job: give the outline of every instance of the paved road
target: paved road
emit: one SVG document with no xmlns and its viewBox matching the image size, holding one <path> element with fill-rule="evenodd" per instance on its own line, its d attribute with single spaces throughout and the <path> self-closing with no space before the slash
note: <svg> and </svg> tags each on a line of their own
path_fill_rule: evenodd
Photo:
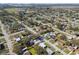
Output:
<svg viewBox="0 0 79 59">
<path fill-rule="evenodd" d="M 12 36 L 22 33 L 26 32 L 23 30 L 24 31 L 15 32 L 17 33 L 8 34 L 8 36 Z M 5 36 L 1 36 L 0 39 L 3 39 L 4 37 Z"/>
<path fill-rule="evenodd" d="M 0 20 L 0 24 L 2 32 L 4 35 L 5 40 L 6 40 L 9 51 L 10 54 L 15 54 L 11 51 L 13 51 L 13 47 L 12 42 L 9 38 L 9 37 L 5 29 L 4 30 L 4 26 L 1 22 Z"/>
</svg>

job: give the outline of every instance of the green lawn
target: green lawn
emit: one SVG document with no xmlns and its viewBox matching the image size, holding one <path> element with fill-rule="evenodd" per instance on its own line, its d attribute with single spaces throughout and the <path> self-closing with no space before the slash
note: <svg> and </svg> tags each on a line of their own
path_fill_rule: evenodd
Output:
<svg viewBox="0 0 79 59">
<path fill-rule="evenodd" d="M 54 40 L 50 40 L 50 41 L 53 45 L 55 42 Z"/>
<path fill-rule="evenodd" d="M 57 47 L 61 49 L 63 47 L 60 45 L 56 45 Z"/>
<path fill-rule="evenodd" d="M 66 53 L 67 53 L 71 52 L 67 49 L 64 49 L 65 54 Z"/>
<path fill-rule="evenodd" d="M 29 52 L 33 54 L 31 55 L 37 55 L 37 51 L 33 48 L 29 49 Z"/>
</svg>

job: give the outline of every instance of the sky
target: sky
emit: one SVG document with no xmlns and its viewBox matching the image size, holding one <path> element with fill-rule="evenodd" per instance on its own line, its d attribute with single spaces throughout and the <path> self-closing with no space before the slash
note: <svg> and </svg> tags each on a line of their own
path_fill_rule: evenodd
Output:
<svg viewBox="0 0 79 59">
<path fill-rule="evenodd" d="M 79 0 L 0 0 L 0 3 L 28 3 L 26 4 L 31 3 L 78 3 L 79 1 Z"/>
</svg>

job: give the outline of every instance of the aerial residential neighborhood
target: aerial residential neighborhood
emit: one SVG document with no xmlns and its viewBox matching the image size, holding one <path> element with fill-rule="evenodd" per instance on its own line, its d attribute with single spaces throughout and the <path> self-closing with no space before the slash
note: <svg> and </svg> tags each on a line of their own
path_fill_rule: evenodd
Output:
<svg viewBox="0 0 79 59">
<path fill-rule="evenodd" d="M 1 4 L 0 7 L 0 55 L 78 55 L 79 53 L 79 5 L 71 6 L 71 4 L 68 8 L 68 6 L 58 5 L 54 6 L 56 5 L 34 5 L 28 4 L 30 5 L 24 4 Z"/>
</svg>

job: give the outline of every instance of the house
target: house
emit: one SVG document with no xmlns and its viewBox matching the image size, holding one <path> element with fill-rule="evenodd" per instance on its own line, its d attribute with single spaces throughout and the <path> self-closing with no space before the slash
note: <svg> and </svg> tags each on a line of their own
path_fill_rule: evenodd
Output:
<svg viewBox="0 0 79 59">
<path fill-rule="evenodd" d="M 49 55 L 50 55 L 54 52 L 49 48 L 46 48 L 46 50 L 48 54 Z"/>
<path fill-rule="evenodd" d="M 27 50 L 27 47 L 26 47 L 22 49 L 23 52 Z"/>
<path fill-rule="evenodd" d="M 74 36 L 67 36 L 68 39 L 71 39 L 76 38 L 76 35 L 72 35 Z"/>
<path fill-rule="evenodd" d="M 37 44 L 41 42 L 40 40 L 34 40 L 34 43 Z"/>
<path fill-rule="evenodd" d="M 44 36 L 45 39 L 49 34 L 47 32 Z"/>
<path fill-rule="evenodd" d="M 15 39 L 16 41 L 17 42 L 18 42 L 22 39 L 19 37 Z"/>
<path fill-rule="evenodd" d="M 56 37 L 55 33 L 50 32 L 49 34 L 52 39 L 55 39 L 55 35 Z"/>
<path fill-rule="evenodd" d="M 75 46 L 74 49 L 77 49 L 77 46 Z"/>
<path fill-rule="evenodd" d="M 54 34 L 56 33 L 48 32 L 50 33 L 46 33 L 44 36 L 44 38 L 48 37 L 49 39 L 50 37 L 54 39 L 56 35 Z"/>
<path fill-rule="evenodd" d="M 44 38 L 41 36 L 40 36 L 35 39 L 40 40 L 42 41 Z"/>
<path fill-rule="evenodd" d="M 27 46 L 31 46 L 34 45 L 34 41 L 32 40 L 31 40 L 27 42 L 26 43 Z"/>
<path fill-rule="evenodd" d="M 21 50 L 23 51 L 27 49 L 28 48 L 26 47 Z"/>
<path fill-rule="evenodd" d="M 26 51 L 22 54 L 25 55 L 30 55 L 29 51 Z"/>
<path fill-rule="evenodd" d="M 30 38 L 34 35 L 29 34 L 31 35 L 28 35 L 28 38 Z"/>
<path fill-rule="evenodd" d="M 47 47 L 46 46 L 44 42 L 40 43 L 39 43 L 38 47 L 39 46 L 43 48 Z"/>
</svg>

